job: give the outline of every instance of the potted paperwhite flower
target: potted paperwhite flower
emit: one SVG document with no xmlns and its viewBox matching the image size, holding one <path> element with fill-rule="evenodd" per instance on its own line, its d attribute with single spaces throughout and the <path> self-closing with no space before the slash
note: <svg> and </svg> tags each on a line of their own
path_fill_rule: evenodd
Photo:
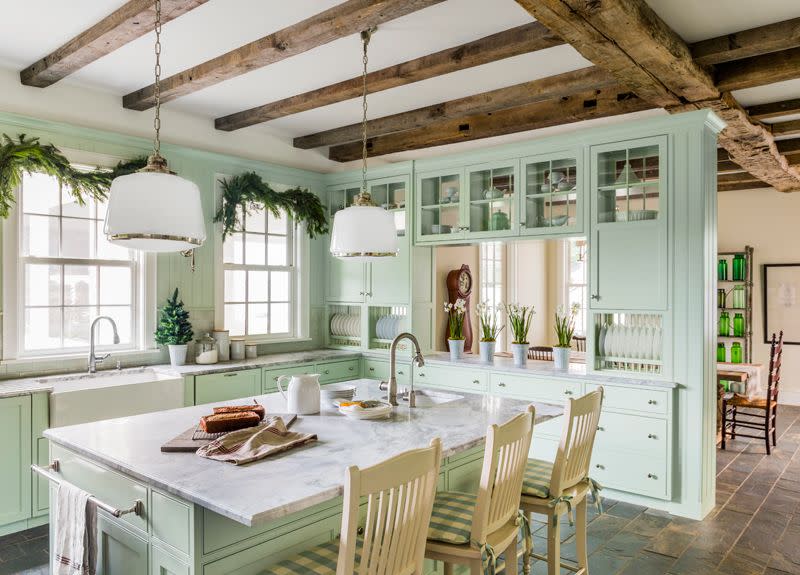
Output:
<svg viewBox="0 0 800 575">
<path fill-rule="evenodd" d="M 444 302 L 444 310 L 448 317 L 449 333 L 448 342 L 451 359 L 452 362 L 459 359 L 463 356 L 465 341 L 463 330 L 463 326 L 466 307 L 466 301 L 460 298 L 454 303 Z"/>
<path fill-rule="evenodd" d="M 496 345 L 496 340 L 500 332 L 504 326 L 499 326 L 498 321 L 498 307 L 493 307 L 484 302 L 479 304 L 476 309 L 479 321 L 481 333 L 481 338 L 479 344 L 481 362 L 487 364 L 492 364 L 493 362 Z"/>
<path fill-rule="evenodd" d="M 513 340 L 511 346 L 515 367 L 522 367 L 526 365 L 527 361 L 527 356 L 529 348 L 528 333 L 532 324 L 533 315 L 535 314 L 533 306 L 521 306 L 517 304 L 506 305 L 506 312 L 508 316 L 508 320 L 513 336 Z"/>
<path fill-rule="evenodd" d="M 580 307 L 576 302 L 570 307 L 570 312 L 568 315 L 561 305 L 555 313 L 555 331 L 557 336 L 558 342 L 553 351 L 553 359 L 555 368 L 561 370 L 567 370 L 568 368 L 571 349 L 571 344 L 575 328 L 574 322 Z"/>
</svg>

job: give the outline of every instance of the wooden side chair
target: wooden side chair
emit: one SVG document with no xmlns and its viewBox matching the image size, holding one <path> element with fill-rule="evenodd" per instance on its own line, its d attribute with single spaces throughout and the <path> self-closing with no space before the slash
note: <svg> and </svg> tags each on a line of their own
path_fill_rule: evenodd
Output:
<svg viewBox="0 0 800 575">
<path fill-rule="evenodd" d="M 528 355 L 528 359 L 534 360 L 553 361 L 553 348 L 548 346 L 533 346 L 529 348 Z"/>
<path fill-rule="evenodd" d="M 562 567 L 581 575 L 588 574 L 587 539 L 587 493 L 592 492 L 595 504 L 600 505 L 598 487 L 589 477 L 589 468 L 602 405 L 603 391 L 601 386 L 595 391 L 576 399 L 569 399 L 564 414 L 564 424 L 557 454 L 554 463 L 533 459 L 528 460 L 522 491 L 521 506 L 524 513 L 539 513 L 547 516 L 547 556 L 531 553 L 532 558 L 548 561 L 548 575 L 560 574 Z M 572 523 L 572 508 L 576 509 L 575 529 L 577 557 L 577 566 L 561 562 L 560 543 L 560 517 L 566 513 Z M 526 563 L 525 573 L 530 569 Z"/>
<path fill-rule="evenodd" d="M 524 535 L 525 548 L 524 555 L 529 554 L 530 530 L 526 519 L 519 511 L 520 491 L 530 446 L 534 416 L 534 406 L 501 426 L 491 425 L 488 432 L 478 495 L 454 492 L 437 492 L 425 555 L 429 559 L 443 561 L 445 575 L 452 575 L 454 563 L 469 566 L 471 575 L 495 573 L 497 555 L 503 552 L 505 559 L 505 574 L 517 575 L 517 540 L 521 529 Z"/>
<path fill-rule="evenodd" d="M 722 450 L 726 449 L 726 437 L 734 439 L 738 436 L 764 440 L 767 455 L 771 454 L 771 446 L 775 446 L 777 441 L 776 426 L 783 342 L 783 331 L 777 336 L 773 333 L 771 343 L 766 397 L 749 399 L 743 396 L 726 394 L 722 401 L 722 433 L 721 444 Z M 736 428 L 742 428 L 763 431 L 763 435 L 759 434 L 747 434 L 738 432 Z"/>
<path fill-rule="evenodd" d="M 573 336 L 572 340 L 575 344 L 575 350 L 581 352 L 586 352 L 586 336 Z"/>
<path fill-rule="evenodd" d="M 268 568 L 262 575 L 387 575 L 422 575 L 427 531 L 431 516 L 442 455 L 441 441 L 437 438 L 431 442 L 431 447 L 409 451 L 365 469 L 352 466 L 347 469 L 345 479 L 343 516 L 340 540 L 313 547 Z M 359 507 L 362 497 L 367 499 L 366 519 L 359 521 Z M 359 525 L 363 525 L 363 535 L 359 534 Z"/>
</svg>

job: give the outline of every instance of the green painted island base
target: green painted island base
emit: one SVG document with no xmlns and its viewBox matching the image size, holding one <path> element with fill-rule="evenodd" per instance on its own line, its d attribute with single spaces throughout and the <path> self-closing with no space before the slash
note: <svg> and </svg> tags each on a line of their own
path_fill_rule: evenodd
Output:
<svg viewBox="0 0 800 575">
<path fill-rule="evenodd" d="M 67 480 L 115 507 L 125 508 L 138 499 L 144 503 L 144 512 L 139 516 L 131 514 L 116 518 L 100 510 L 98 520 L 98 575 L 219 575 L 233 573 L 240 575 L 256 575 L 266 567 L 306 548 L 335 539 L 339 533 L 341 523 L 342 497 L 337 498 L 285 517 L 256 527 L 249 527 L 138 481 L 55 444 L 52 448 L 52 458 L 59 460 L 61 475 Z M 437 489 L 477 493 L 484 449 L 478 447 L 444 459 Z M 442 565 L 430 560 L 425 574 L 439 574 L 443 572 Z M 55 495 L 55 486 L 51 486 L 51 495 Z"/>
</svg>

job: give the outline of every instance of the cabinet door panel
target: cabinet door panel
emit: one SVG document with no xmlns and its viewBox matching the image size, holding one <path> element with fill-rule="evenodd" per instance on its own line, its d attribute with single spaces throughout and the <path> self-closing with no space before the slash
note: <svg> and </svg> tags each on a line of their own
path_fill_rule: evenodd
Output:
<svg viewBox="0 0 800 575">
<path fill-rule="evenodd" d="M 31 396 L 26 396 L 0 399 L 0 436 L 4 439 L 0 445 L 0 487 L 0 525 L 26 519 L 31 516 L 31 475 L 30 466 L 32 459 L 31 434 Z"/>
<path fill-rule="evenodd" d="M 373 262 L 368 265 L 369 283 L 370 288 L 367 294 L 369 303 L 380 304 L 404 304 L 409 302 L 410 280 L 410 249 L 406 238 L 399 238 L 399 251 L 397 256 Z"/>
<path fill-rule="evenodd" d="M 366 265 L 362 262 L 351 261 L 334 257 L 328 253 L 328 279 L 327 300 L 337 302 L 364 302 L 365 287 L 365 269 Z"/>
<path fill-rule="evenodd" d="M 278 391 L 277 382 L 280 376 L 285 375 L 289 376 L 296 375 L 302 375 L 315 373 L 315 366 L 311 364 L 289 366 L 282 368 L 277 368 L 266 370 L 264 370 L 263 379 L 263 393 L 270 393 Z"/>
<path fill-rule="evenodd" d="M 98 517 L 97 533 L 98 539 L 98 575 L 148 575 L 149 571 L 148 560 L 148 546 L 147 541 L 117 524 L 105 514 L 101 512 Z"/>
<path fill-rule="evenodd" d="M 261 369 L 256 369 L 219 374 L 203 375 L 195 377 L 195 395 L 196 405 L 242 398 L 248 398 L 261 394 Z"/>
</svg>

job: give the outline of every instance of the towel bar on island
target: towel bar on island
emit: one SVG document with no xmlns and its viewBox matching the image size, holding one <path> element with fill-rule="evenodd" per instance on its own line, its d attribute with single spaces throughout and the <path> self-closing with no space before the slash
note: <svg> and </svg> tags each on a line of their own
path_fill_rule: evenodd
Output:
<svg viewBox="0 0 800 575">
<path fill-rule="evenodd" d="M 138 516 L 142 516 L 144 508 L 142 500 L 135 500 L 132 507 L 125 509 L 120 509 L 112 506 L 98 499 L 92 495 L 89 499 L 99 508 L 117 518 L 132 513 Z M 64 480 L 56 475 L 60 469 L 60 461 L 56 459 L 46 467 L 35 465 L 31 465 L 31 470 L 52 482 L 59 484 Z"/>
</svg>

